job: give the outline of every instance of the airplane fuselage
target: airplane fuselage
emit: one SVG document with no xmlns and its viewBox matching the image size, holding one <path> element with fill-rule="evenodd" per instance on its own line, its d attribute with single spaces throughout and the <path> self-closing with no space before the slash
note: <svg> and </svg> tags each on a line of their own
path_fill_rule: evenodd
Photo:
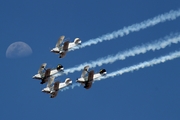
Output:
<svg viewBox="0 0 180 120">
<path fill-rule="evenodd" d="M 53 48 L 51 51 L 51 52 L 55 53 L 59 53 L 64 52 L 63 48 L 63 44 L 62 46 Z M 78 44 L 73 43 L 75 42 L 70 42 L 68 46 L 68 51 L 72 49 L 74 47 L 82 43 L 81 42 L 80 40 Z"/>
<path fill-rule="evenodd" d="M 54 88 L 54 84 L 53 86 L 44 88 L 42 91 L 43 92 L 47 93 L 51 93 L 55 92 Z M 64 82 L 65 83 L 59 83 L 59 89 L 65 88 L 66 87 L 71 84 L 72 84 L 72 82 L 71 80 L 68 84 Z"/>
<path fill-rule="evenodd" d="M 88 81 L 88 76 L 87 76 L 83 78 L 81 77 L 82 78 L 78 78 L 76 82 L 81 83 L 86 83 L 84 82 Z M 96 81 L 96 79 L 102 76 L 100 73 L 96 73 L 95 75 L 94 73 L 93 80 L 94 81 Z"/>
<path fill-rule="evenodd" d="M 54 75 L 59 72 L 64 70 L 63 69 L 62 67 L 60 70 L 54 69 L 53 68 L 50 72 L 50 76 Z M 38 73 L 39 74 L 34 75 L 33 78 L 36 79 L 42 79 L 43 78 L 45 73 L 42 74 L 42 75 Z"/>
</svg>

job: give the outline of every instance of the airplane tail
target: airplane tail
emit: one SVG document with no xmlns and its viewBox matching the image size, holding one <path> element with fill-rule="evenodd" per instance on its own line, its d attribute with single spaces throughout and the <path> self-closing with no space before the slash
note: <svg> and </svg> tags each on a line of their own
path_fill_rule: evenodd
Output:
<svg viewBox="0 0 180 120">
<path fill-rule="evenodd" d="M 75 44 L 81 44 L 81 40 L 79 38 L 75 38 L 74 41 Z"/>
<path fill-rule="evenodd" d="M 66 78 L 65 83 L 66 84 L 72 84 L 72 80 L 70 78 Z"/>
</svg>

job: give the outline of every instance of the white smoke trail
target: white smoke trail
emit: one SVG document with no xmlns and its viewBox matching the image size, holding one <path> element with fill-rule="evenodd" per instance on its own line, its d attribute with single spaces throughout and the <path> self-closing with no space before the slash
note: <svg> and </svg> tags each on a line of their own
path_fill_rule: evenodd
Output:
<svg viewBox="0 0 180 120">
<path fill-rule="evenodd" d="M 111 33 L 106 34 L 100 37 L 93 39 L 91 39 L 84 43 L 81 44 L 83 45 L 74 48 L 71 50 L 74 50 L 86 47 L 87 46 L 89 46 L 93 44 L 97 44 L 97 43 L 105 41 L 114 39 L 118 37 L 123 37 L 124 35 L 128 35 L 129 33 L 138 31 L 142 29 L 146 29 L 145 28 L 153 26 L 159 23 L 161 23 L 167 21 L 173 20 L 180 16 L 180 9 L 178 10 L 171 10 L 170 12 L 163 14 L 157 16 L 151 19 L 149 19 L 140 23 L 137 23 L 127 27 L 124 27 L 124 28 L 117 31 L 115 31 Z"/>
<path fill-rule="evenodd" d="M 163 63 L 167 61 L 172 60 L 176 58 L 180 57 L 180 51 L 176 51 L 176 52 L 171 53 L 165 56 L 162 56 L 158 58 L 152 59 L 153 60 L 143 62 L 136 65 L 135 65 L 121 69 L 111 73 L 109 73 L 105 76 L 99 77 L 101 78 L 94 80 L 96 81 L 106 79 L 112 77 L 113 77 L 124 74 L 124 73 L 131 72 L 135 70 L 139 70 L 139 69 L 152 66 L 158 64 Z M 72 88 L 72 89 L 77 86 L 80 86 L 80 84 L 76 83 L 74 84 L 70 87 L 65 87 L 67 88 L 62 89 L 62 91 L 67 89 Z"/>
<path fill-rule="evenodd" d="M 167 61 L 172 60 L 176 58 L 180 57 L 180 51 L 176 51 L 176 52 L 171 53 L 168 55 L 153 59 L 149 61 L 147 61 L 140 63 L 139 64 L 124 68 L 120 70 L 110 73 L 105 76 L 102 77 L 97 80 L 100 80 L 105 79 L 110 77 L 114 77 L 118 75 L 121 75 L 125 73 L 135 71 L 133 70 L 138 70 L 142 68 L 148 67 L 158 64 L 163 63 Z"/>
<path fill-rule="evenodd" d="M 64 74 L 72 73 L 76 71 L 81 71 L 84 67 L 84 66 L 88 65 L 92 68 L 98 66 L 100 66 L 104 64 L 112 63 L 118 60 L 123 60 L 127 58 L 128 57 L 137 55 L 142 53 L 146 53 L 148 51 L 153 50 L 153 51 L 161 49 L 166 47 L 172 44 L 172 43 L 177 44 L 179 41 L 180 43 L 180 34 L 176 33 L 177 34 L 172 34 L 168 36 L 164 37 L 164 38 L 157 41 L 157 39 L 155 42 L 146 44 L 139 46 L 137 46 L 131 49 L 121 52 L 120 52 L 115 55 L 109 55 L 109 56 L 98 59 L 96 61 L 88 62 L 81 64 L 72 68 L 66 69 L 64 72 Z M 56 77 L 62 75 L 62 73 L 59 73 L 54 76 Z"/>
</svg>

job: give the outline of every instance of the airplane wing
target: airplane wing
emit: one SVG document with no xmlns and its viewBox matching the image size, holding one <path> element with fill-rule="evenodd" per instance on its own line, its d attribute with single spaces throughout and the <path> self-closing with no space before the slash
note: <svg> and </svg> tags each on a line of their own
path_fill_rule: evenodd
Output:
<svg viewBox="0 0 180 120">
<path fill-rule="evenodd" d="M 59 91 L 54 91 L 56 92 L 52 92 L 50 97 L 53 98 L 57 96 L 58 92 Z"/>
<path fill-rule="evenodd" d="M 40 67 L 38 71 L 39 74 L 42 74 L 42 72 L 46 66 L 47 64 L 48 63 L 43 63 Z"/>
<path fill-rule="evenodd" d="M 63 41 L 65 37 L 66 36 L 61 36 L 58 40 L 56 44 L 56 48 L 57 46 L 58 48 Z"/>
<path fill-rule="evenodd" d="M 94 71 L 93 70 L 89 72 L 88 77 L 88 81 L 93 81 Z"/>
<path fill-rule="evenodd" d="M 54 81 L 55 77 L 53 76 L 49 78 L 47 85 L 47 87 L 51 87 L 50 86 Z"/>
<path fill-rule="evenodd" d="M 91 88 L 93 80 L 94 72 L 93 70 L 89 72 L 88 77 L 88 81 L 85 82 L 85 84 L 84 88 L 88 89 Z"/>
<path fill-rule="evenodd" d="M 51 69 L 47 69 L 43 78 L 41 82 L 41 84 L 46 83 L 48 81 L 48 77 L 50 77 L 50 75 Z"/>
<path fill-rule="evenodd" d="M 54 84 L 54 90 L 57 91 L 59 90 L 59 86 L 60 82 L 58 81 L 57 80 Z"/>
<path fill-rule="evenodd" d="M 48 78 L 50 75 L 51 69 L 47 69 L 45 73 L 44 78 Z"/>
<path fill-rule="evenodd" d="M 89 66 L 85 66 L 82 72 L 81 77 L 82 78 L 84 78 L 88 70 L 89 70 Z"/>
<path fill-rule="evenodd" d="M 63 46 L 63 50 L 66 51 L 68 50 L 69 42 L 70 41 L 65 41 L 67 42 L 64 42 Z"/>
<path fill-rule="evenodd" d="M 92 82 L 88 82 L 84 84 L 86 85 L 83 87 L 87 89 L 91 88 L 92 84 Z"/>
<path fill-rule="evenodd" d="M 66 53 L 67 52 L 61 52 L 59 58 L 61 58 L 65 57 Z"/>
</svg>

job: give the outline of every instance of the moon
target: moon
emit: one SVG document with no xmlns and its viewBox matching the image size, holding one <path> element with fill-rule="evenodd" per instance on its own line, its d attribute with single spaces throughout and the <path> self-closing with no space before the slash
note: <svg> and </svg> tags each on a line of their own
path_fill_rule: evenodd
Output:
<svg viewBox="0 0 180 120">
<path fill-rule="evenodd" d="M 29 56 L 32 52 L 32 51 L 31 47 L 27 44 L 23 42 L 19 41 L 21 42 L 15 42 L 10 45 L 9 46 L 6 51 L 6 57 L 9 58 L 16 58 Z"/>
</svg>

